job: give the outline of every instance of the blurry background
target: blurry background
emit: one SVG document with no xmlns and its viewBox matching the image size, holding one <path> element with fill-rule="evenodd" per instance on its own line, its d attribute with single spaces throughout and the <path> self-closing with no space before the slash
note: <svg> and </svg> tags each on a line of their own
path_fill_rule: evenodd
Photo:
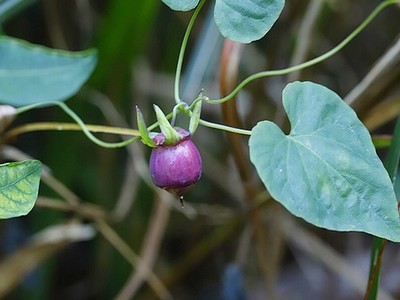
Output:
<svg viewBox="0 0 400 300">
<path fill-rule="evenodd" d="M 94 145 L 78 132 L 39 132 L 22 135 L 1 150 L 2 160 L 19 159 L 30 156 L 41 160 L 46 167 L 36 208 L 26 217 L 1 221 L 0 298 L 17 299 L 207 299 L 361 299 L 366 286 L 372 237 L 365 234 L 331 232 L 313 227 L 294 217 L 267 196 L 247 156 L 247 137 L 235 137 L 216 130 L 200 127 L 193 138 L 203 157 L 203 178 L 185 197 L 185 207 L 181 208 L 178 200 L 152 186 L 146 165 L 150 150 L 138 142 L 124 149 L 108 150 Z M 172 111 L 174 72 L 182 38 L 191 13 L 174 12 L 158 0 L 135 1 L 129 0 L 40 0 L 26 1 L 3 24 L 1 29 L 4 34 L 54 48 L 75 51 L 95 47 L 99 52 L 99 61 L 94 74 L 79 94 L 67 102 L 85 122 L 135 128 L 134 107 L 139 104 L 149 125 L 156 119 L 151 104 L 156 103 L 166 112 Z M 294 74 L 258 80 L 245 87 L 234 103 L 223 106 L 204 105 L 202 117 L 206 120 L 250 128 L 263 119 L 273 120 L 288 131 L 288 125 L 281 107 L 281 91 L 292 80 L 310 80 L 325 85 L 350 102 L 373 134 L 391 134 L 394 118 L 400 114 L 400 8 L 396 5 L 385 10 L 344 50 L 321 64 Z M 257 71 L 284 68 L 317 56 L 331 49 L 355 29 L 380 2 L 367 0 L 288 0 L 281 17 L 263 40 L 240 47 L 238 67 L 228 55 L 228 62 L 238 74 L 232 73 L 234 83 Z M 208 1 L 199 18 L 189 41 L 181 87 L 182 98 L 190 103 L 202 89 L 209 98 L 220 98 L 220 62 L 224 41 L 215 26 L 212 16 L 213 1 Z M 400 299 L 400 253 L 393 243 L 386 248 L 382 269 L 382 294 L 379 299 Z M 12 126 L 39 121 L 71 122 L 58 108 L 46 108 L 22 115 Z M 99 135 L 103 139 L 114 141 L 121 137 Z M 178 119 L 181 127 L 187 126 L 187 118 Z"/>
</svg>

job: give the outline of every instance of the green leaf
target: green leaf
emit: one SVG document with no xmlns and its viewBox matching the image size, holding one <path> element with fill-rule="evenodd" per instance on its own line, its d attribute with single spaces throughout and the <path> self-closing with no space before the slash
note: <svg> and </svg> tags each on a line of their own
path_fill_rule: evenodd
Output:
<svg viewBox="0 0 400 300">
<path fill-rule="evenodd" d="M 90 50 L 79 52 L 70 52 L 52 49 L 32 44 L 13 38 L 2 36 L 0 39 L 0 102 L 14 106 L 22 106 L 40 102 L 55 101 L 62 101 L 74 95 L 88 78 L 94 69 L 96 62 L 96 50 Z"/>
<path fill-rule="evenodd" d="M 219 29 L 223 36 L 237 42 L 244 43 L 249 43 L 263 37 L 271 28 L 278 18 L 284 6 L 284 0 L 217 0 L 215 5 L 214 16 L 215 21 Z"/>
<path fill-rule="evenodd" d="M 164 3 L 172 9 L 178 11 L 188 11 L 194 8 L 198 5 L 199 1 L 200 0 L 162 0 L 163 4 Z"/>
<path fill-rule="evenodd" d="M 285 135 L 274 123 L 267 121 L 260 122 L 253 129 L 249 143 L 251 160 L 255 166 L 260 177 L 273 198 L 280 202 L 292 213 L 319 227 L 340 231 L 361 231 L 396 242 L 400 242 L 400 222 L 396 199 L 391 181 L 373 146 L 370 135 L 353 110 L 336 94 L 323 86 L 309 82 L 296 82 L 288 85 L 283 92 L 283 103 L 292 127 L 289 135 Z"/>
<path fill-rule="evenodd" d="M 36 160 L 27 160 L 27 161 L 8 163 L 0 165 L 0 218 L 2 219 L 15 217 L 25 215 L 31 211 L 34 205 L 38 195 L 39 184 L 41 175 L 41 163 Z"/>
</svg>

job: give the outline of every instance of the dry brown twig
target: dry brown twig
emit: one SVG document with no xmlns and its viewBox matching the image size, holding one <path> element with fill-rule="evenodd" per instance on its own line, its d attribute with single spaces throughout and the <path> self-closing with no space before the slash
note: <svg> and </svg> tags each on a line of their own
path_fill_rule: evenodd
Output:
<svg viewBox="0 0 400 300">
<path fill-rule="evenodd" d="M 368 278 L 365 273 L 364 275 L 351 266 L 351 264 L 331 247 L 315 235 L 309 232 L 294 220 L 288 218 L 284 220 L 283 225 L 284 232 L 289 242 L 292 246 L 300 248 L 301 250 L 314 259 L 322 263 L 337 274 L 340 278 L 344 278 L 347 282 L 351 284 L 360 295 L 364 295 L 366 282 L 368 282 Z M 395 299 L 391 296 L 380 287 L 379 299 L 393 300 Z"/>
</svg>

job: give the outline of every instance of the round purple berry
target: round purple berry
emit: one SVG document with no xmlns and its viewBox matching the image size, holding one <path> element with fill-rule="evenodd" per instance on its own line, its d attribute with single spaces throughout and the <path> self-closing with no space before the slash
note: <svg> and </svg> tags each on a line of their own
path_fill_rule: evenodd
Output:
<svg viewBox="0 0 400 300">
<path fill-rule="evenodd" d="M 202 171 L 202 162 L 201 157 L 197 148 L 190 139 L 190 133 L 182 129 L 177 129 L 178 132 L 183 135 L 183 138 L 172 145 L 164 145 L 165 137 L 161 132 L 153 138 L 153 139 L 157 146 L 152 151 L 149 166 L 152 179 L 155 185 L 166 190 L 171 193 L 180 196 L 189 189 L 200 179 Z"/>
</svg>

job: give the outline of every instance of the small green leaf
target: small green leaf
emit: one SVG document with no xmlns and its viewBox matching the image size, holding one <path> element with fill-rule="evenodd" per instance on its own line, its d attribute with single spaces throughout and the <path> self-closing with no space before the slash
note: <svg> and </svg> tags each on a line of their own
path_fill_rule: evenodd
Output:
<svg viewBox="0 0 400 300">
<path fill-rule="evenodd" d="M 164 3 L 172 9 L 178 11 L 188 11 L 194 8 L 198 5 L 199 1 L 200 0 L 162 0 L 163 4 Z"/>
<path fill-rule="evenodd" d="M 175 143 L 183 138 L 183 136 L 174 129 L 167 119 L 162 111 L 157 105 L 153 105 L 159 125 L 160 128 L 165 137 L 165 144 L 168 145 L 175 144 Z"/>
<path fill-rule="evenodd" d="M 41 163 L 36 160 L 27 160 L 27 161 L 8 163 L 0 165 L 0 219 L 10 218 L 25 215 L 31 211 L 34 205 L 38 195 L 39 186 L 41 174 Z"/>
<path fill-rule="evenodd" d="M 142 142 L 150 147 L 154 147 L 156 146 L 153 140 L 150 138 L 149 133 L 147 129 L 147 127 L 145 123 L 144 118 L 138 106 L 136 106 L 137 115 L 137 119 L 138 127 L 142 140 Z"/>
<path fill-rule="evenodd" d="M 244 43 L 248 43 L 262 38 L 271 28 L 278 18 L 284 6 L 284 0 L 217 0 L 215 5 L 214 16 L 215 21 L 220 31 L 223 36 L 237 42 Z"/>
<path fill-rule="evenodd" d="M 292 127 L 289 135 L 285 135 L 274 123 L 267 121 L 260 122 L 253 129 L 249 143 L 251 160 L 255 166 L 260 177 L 273 198 L 280 202 L 292 213 L 319 227 L 340 231 L 361 231 L 396 242 L 400 242 L 400 222 L 396 199 L 391 181 L 386 170 L 377 155 L 369 134 L 352 109 L 336 94 L 323 86 L 309 82 L 295 82 L 287 85 L 283 92 L 283 103 Z"/>
<path fill-rule="evenodd" d="M 8 37 L 0 36 L 0 103 L 8 104 L 16 107 L 40 102 L 55 101 L 63 101 L 75 94 L 91 74 L 96 64 L 96 50 L 90 50 L 79 52 L 70 52 L 52 49 L 28 43 L 24 41 Z"/>
</svg>

